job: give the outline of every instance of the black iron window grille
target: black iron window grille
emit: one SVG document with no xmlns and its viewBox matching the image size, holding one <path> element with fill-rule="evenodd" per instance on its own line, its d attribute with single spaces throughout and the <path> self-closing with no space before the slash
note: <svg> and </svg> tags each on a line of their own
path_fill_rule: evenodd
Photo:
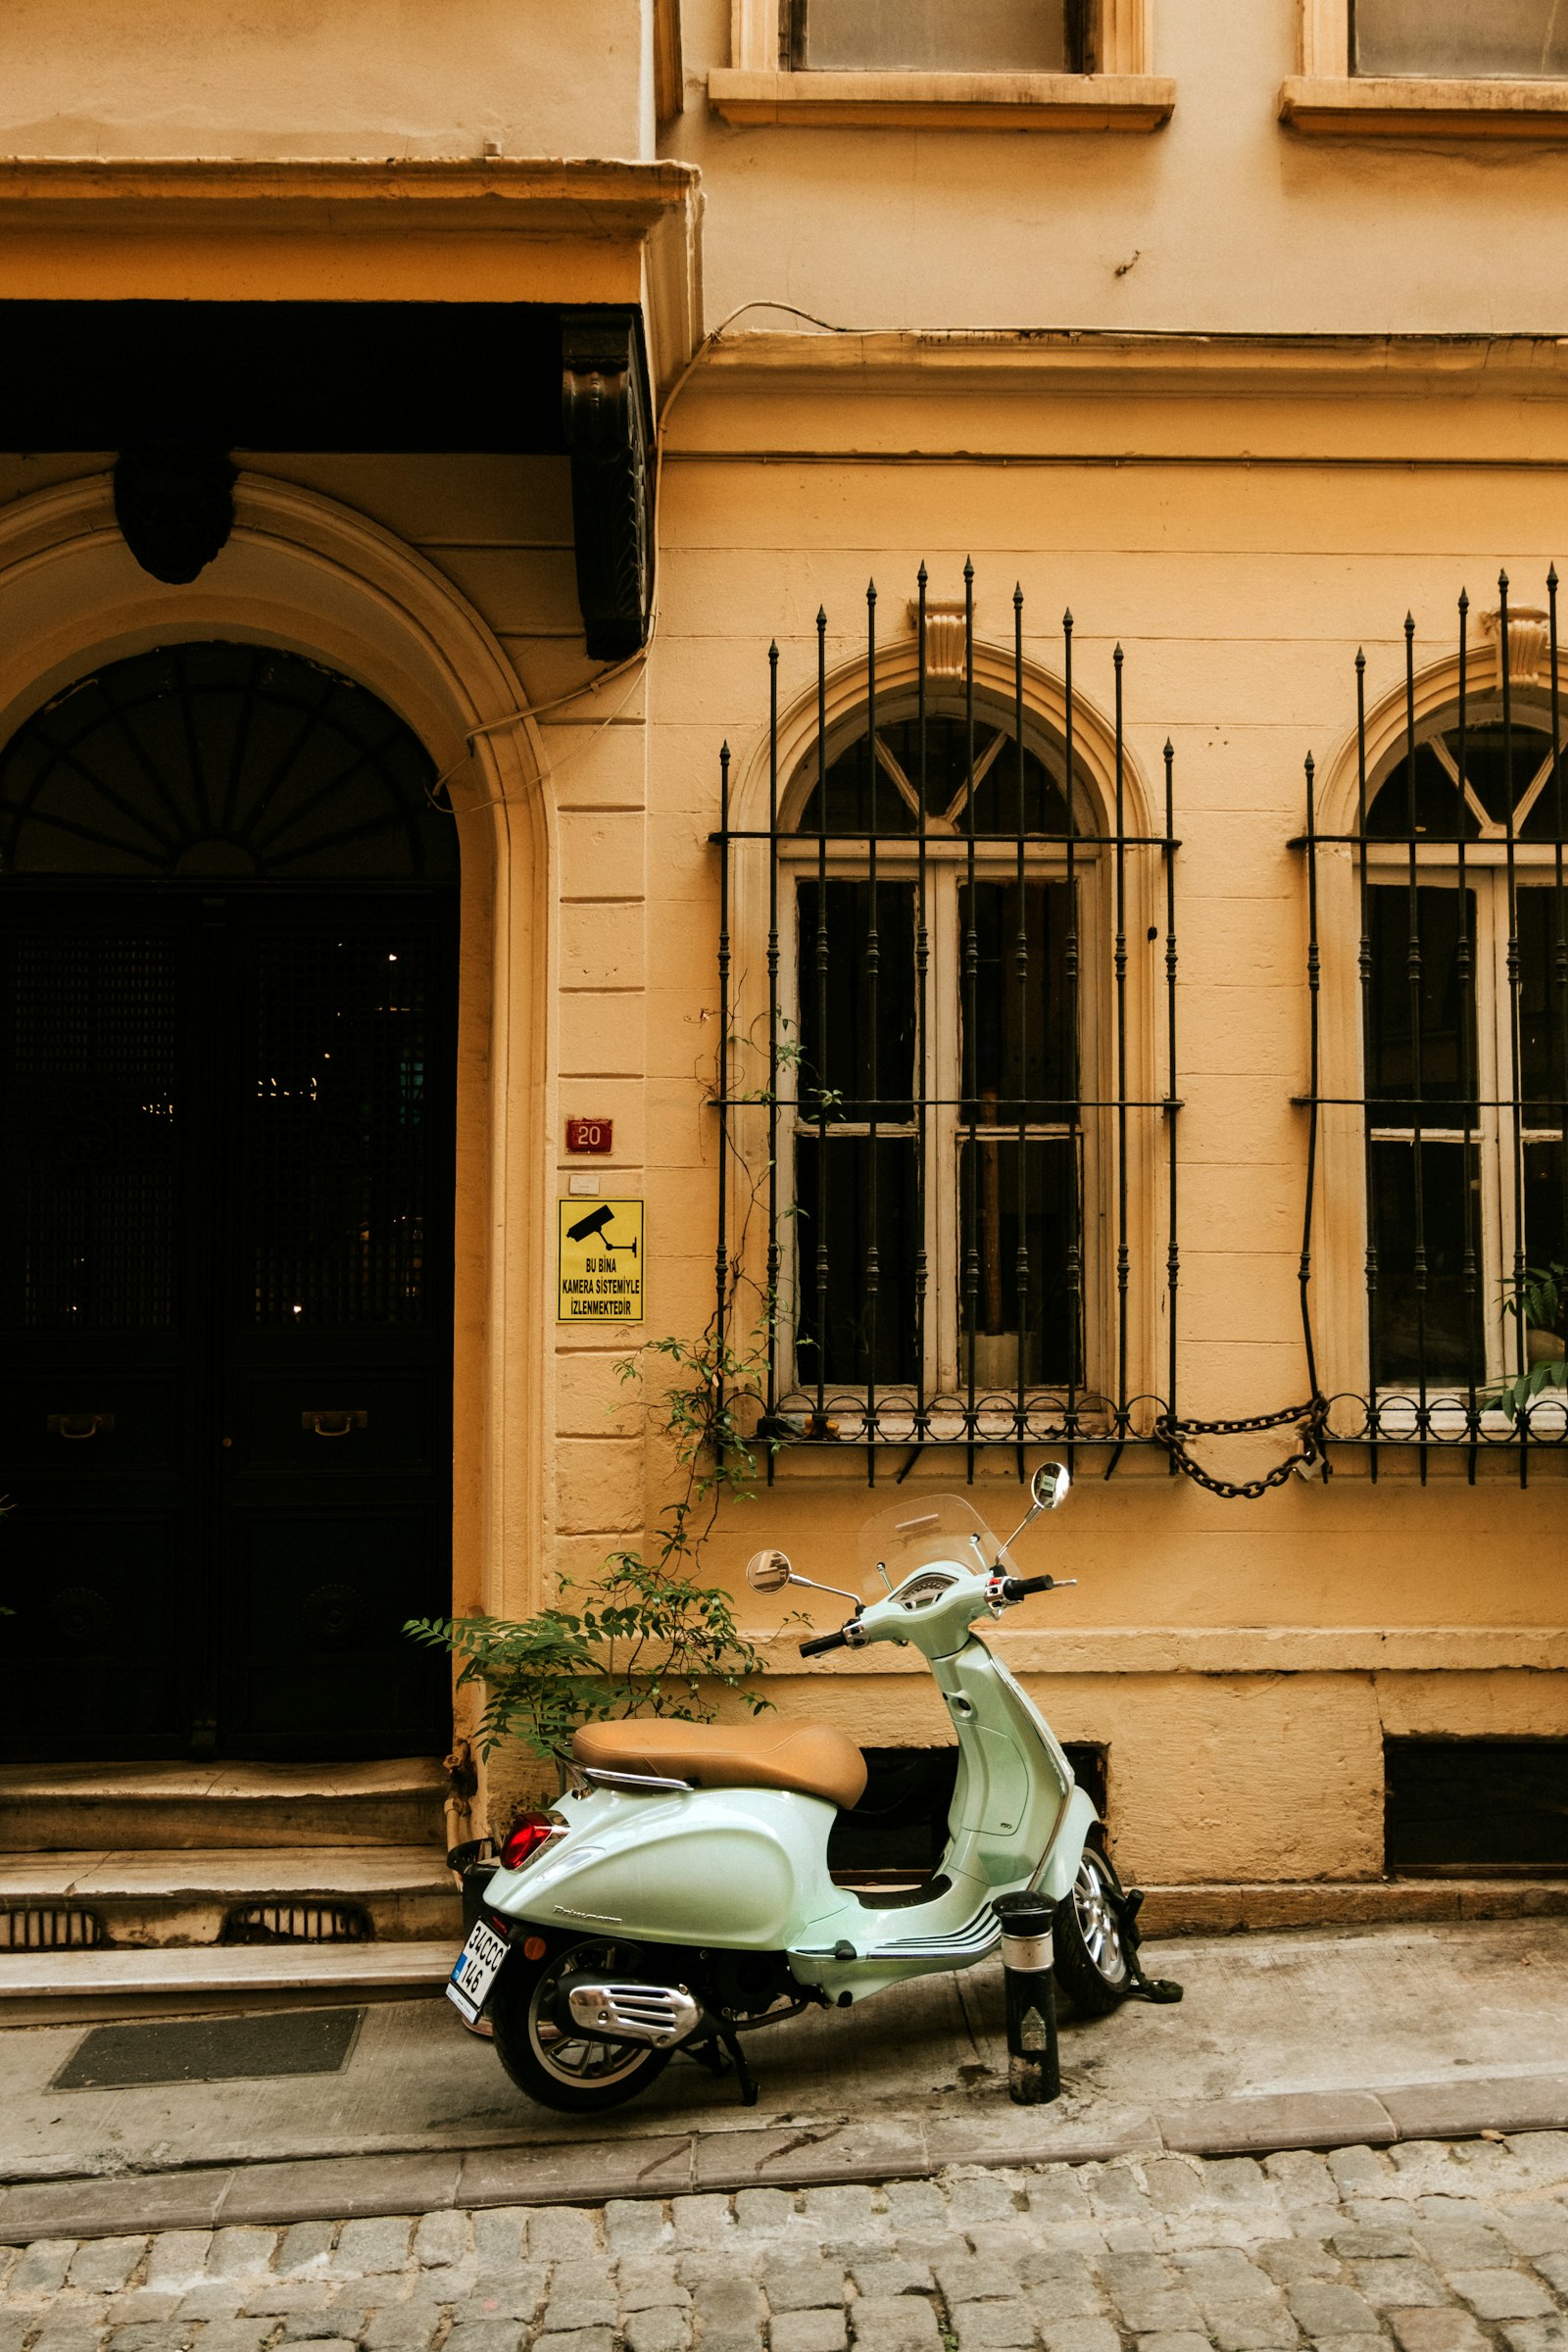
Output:
<svg viewBox="0 0 1568 2352">
<path fill-rule="evenodd" d="M 1082 1445 L 1106 1448 L 1106 1476 L 1128 1444 L 1155 1442 L 1174 1413 L 1177 1302 L 1176 989 L 1171 746 L 1163 752 L 1159 829 L 1151 829 L 1123 733 L 1121 648 L 1109 662 L 1114 716 L 1107 725 L 1074 686 L 1072 615 L 1065 615 L 1054 680 L 1025 663 L 1023 595 L 1013 592 L 1010 653 L 976 645 L 972 568 L 965 565 L 963 606 L 933 607 L 922 565 L 908 638 L 879 645 L 877 591 L 868 589 L 864 655 L 830 674 L 826 612 L 817 613 L 814 685 L 780 724 L 778 647 L 770 649 L 770 723 L 752 804 L 734 815 L 729 747 L 722 754 L 717 1323 L 721 1362 L 743 1333 L 736 1287 L 750 1279 L 761 1303 L 756 1397 L 762 1432 L 776 1443 L 864 1444 L 873 1479 L 877 1446 Z"/>
<path fill-rule="evenodd" d="M 1506 575 L 1479 635 L 1461 594 L 1455 658 L 1417 672 L 1414 618 L 1405 619 L 1403 686 L 1369 713 L 1364 655 L 1356 655 L 1356 724 L 1350 830 L 1319 830 L 1311 760 L 1306 768 L 1311 1041 L 1308 1227 L 1318 1185 L 1320 1286 L 1335 1301 L 1322 1352 L 1329 1440 L 1369 1445 L 1373 1476 L 1381 1445 L 1415 1446 L 1424 1476 L 1430 1446 L 1467 1447 L 1471 1475 L 1481 1446 L 1513 1446 L 1522 1482 L 1532 1447 L 1568 1444 L 1563 1312 L 1554 1296 L 1568 1246 L 1568 890 L 1555 575 L 1541 610 L 1511 606 Z"/>
</svg>

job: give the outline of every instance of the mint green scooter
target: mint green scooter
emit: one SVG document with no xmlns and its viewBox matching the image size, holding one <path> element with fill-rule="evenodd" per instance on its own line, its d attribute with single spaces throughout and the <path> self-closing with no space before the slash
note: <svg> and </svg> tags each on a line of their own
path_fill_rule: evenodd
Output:
<svg viewBox="0 0 1568 2352">
<path fill-rule="evenodd" d="M 757 1553 L 746 1571 L 755 1590 L 798 1586 L 850 1598 L 854 1611 L 840 1631 L 801 1642 L 803 1656 L 885 1641 L 916 1647 L 930 1664 L 955 1725 L 959 1758 L 946 1851 L 937 1874 L 909 1889 L 858 1892 L 830 1876 L 826 1850 L 837 1808 L 857 1802 L 867 1777 L 858 1748 L 837 1729 L 772 1717 L 740 1727 L 654 1719 L 588 1725 L 575 1736 L 570 1786 L 551 1812 L 523 1816 L 507 1839 L 447 1991 L 471 2026 L 487 2012 L 497 2052 L 511 2079 L 534 2100 L 564 2113 L 590 2113 L 621 2104 L 649 2085 L 678 2050 L 722 2069 L 726 2053 L 749 2104 L 756 2095 L 739 2037 L 818 2005 L 848 2005 L 918 1975 L 975 1965 L 998 1947 L 997 1896 L 1026 1889 L 1054 1897 L 1056 1977 L 1081 2011 L 1108 2012 L 1132 1987 L 1121 1886 L 1093 1836 L 1097 1816 L 1056 1740 L 1028 1697 L 971 1630 L 974 1623 L 1070 1580 L 1013 1575 L 1007 1545 L 1069 1493 L 1066 1468 L 1049 1463 L 1034 1475 L 1030 1512 L 1004 1544 L 961 1497 L 908 1498 L 868 1524 L 860 1543 L 860 1591 L 813 1584 L 775 1549 Z"/>
</svg>

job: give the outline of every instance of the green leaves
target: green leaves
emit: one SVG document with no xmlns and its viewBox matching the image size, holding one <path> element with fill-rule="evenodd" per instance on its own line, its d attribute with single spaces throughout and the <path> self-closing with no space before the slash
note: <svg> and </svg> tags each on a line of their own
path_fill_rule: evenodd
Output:
<svg viewBox="0 0 1568 2352">
<path fill-rule="evenodd" d="M 563 1580 L 555 1603 L 518 1622 L 485 1615 L 410 1620 L 403 1629 L 413 1639 L 463 1660 L 458 1686 L 480 1685 L 486 1695 L 476 1739 L 485 1756 L 513 1738 L 544 1757 L 568 1755 L 572 1733 L 584 1722 L 643 1713 L 710 1721 L 717 1691 L 734 1690 L 755 1713 L 772 1704 L 748 1686 L 761 1660 L 739 1631 L 727 1592 L 697 1581 L 696 1565 L 724 1494 L 746 1495 L 757 1461 L 742 1430 L 740 1408 L 759 1402 L 765 1356 L 735 1349 L 710 1329 L 696 1344 L 665 1336 L 614 1367 L 623 1384 L 642 1380 L 648 1358 L 662 1359 L 674 1373 L 662 1403 L 662 1426 L 684 1479 L 661 1521 L 653 1557 L 631 1549 L 612 1552 L 592 1588 Z"/>
<path fill-rule="evenodd" d="M 1504 1312 L 1520 1319 L 1528 1330 L 1562 1336 L 1565 1309 L 1568 1305 L 1568 1266 L 1554 1260 L 1544 1267 L 1525 1267 L 1523 1283 L 1505 1285 L 1503 1302 Z M 1568 1356 L 1546 1357 L 1490 1391 L 1488 1400 L 1500 1408 L 1511 1422 L 1517 1423 L 1537 1397 L 1549 1391 L 1568 1389 Z"/>
<path fill-rule="evenodd" d="M 740 1690 L 754 1712 L 769 1703 L 742 1686 L 759 1664 L 758 1652 L 738 1633 L 728 1595 L 634 1553 L 612 1554 L 603 1585 L 589 1591 L 564 1583 L 560 1597 L 577 1604 L 548 1606 L 522 1622 L 478 1615 L 458 1619 L 415 1619 L 406 1624 L 405 1633 L 429 1646 L 445 1648 L 464 1661 L 458 1687 L 479 1683 L 487 1692 L 477 1740 L 486 1756 L 508 1739 L 517 1738 L 541 1756 L 564 1756 L 580 1723 L 647 1712 L 706 1722 L 715 1712 L 707 1686 Z"/>
</svg>

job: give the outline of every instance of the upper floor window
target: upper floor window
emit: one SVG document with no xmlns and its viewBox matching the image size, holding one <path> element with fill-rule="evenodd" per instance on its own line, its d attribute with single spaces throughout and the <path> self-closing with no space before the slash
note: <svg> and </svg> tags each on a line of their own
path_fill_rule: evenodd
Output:
<svg viewBox="0 0 1568 2352">
<path fill-rule="evenodd" d="M 1365 75 L 1430 78 L 1552 78 L 1568 76 L 1568 9 L 1555 0 L 1350 0 L 1350 63 L 1352 73 Z"/>
<path fill-rule="evenodd" d="M 1361 668 L 1352 760 L 1330 790 L 1347 821 L 1320 826 L 1308 762 L 1313 1148 L 1308 1151 L 1308 1216 L 1317 1226 L 1310 1294 L 1331 1439 L 1430 1445 L 1568 1444 L 1568 771 L 1557 662 L 1556 575 L 1549 573 L 1544 610 L 1500 604 L 1476 635 L 1462 598 L 1457 660 L 1419 669 L 1413 618 L 1405 622 L 1405 680 L 1368 712 Z"/>
<path fill-rule="evenodd" d="M 1079 1105 L 1080 1029 L 1102 1006 L 1083 1004 L 1085 887 L 1098 861 L 1069 818 L 1062 745 L 1020 743 L 1002 715 L 983 710 L 971 741 L 961 709 L 927 712 L 923 760 L 918 719 L 896 704 L 875 729 L 854 735 L 810 791 L 780 859 L 793 882 L 793 996 L 801 1051 L 794 1108 L 794 1381 L 803 1390 L 908 1386 L 988 1393 L 1082 1383 L 1085 1282 L 1098 1292 L 1103 1269 L 1084 1264 L 1085 1133 Z M 924 769 L 926 821 L 921 842 L 917 779 Z"/>
<path fill-rule="evenodd" d="M 922 573 L 912 635 L 878 644 L 876 591 L 869 592 L 866 659 L 829 672 L 824 612 L 818 614 L 815 687 L 774 712 L 734 809 L 725 780 L 722 824 L 719 1328 L 755 1299 L 767 1340 L 762 1417 L 774 1440 L 898 1446 L 1071 1443 L 1113 1449 L 1156 1440 L 1175 1373 L 1175 944 L 1170 746 L 1159 816 L 1151 811 L 1123 730 L 1122 655 L 1097 646 L 1089 659 L 1110 684 L 1108 723 L 1074 685 L 1074 623 L 1064 614 L 1058 673 L 1026 663 L 1022 592 L 1014 592 L 1011 653 L 974 639 L 972 605 L 928 606 Z"/>
<path fill-rule="evenodd" d="M 1369 1338 L 1376 1386 L 1477 1390 L 1511 1377 L 1519 1346 L 1509 1307 L 1517 1269 L 1561 1263 L 1565 1238 L 1566 967 L 1557 962 L 1568 912 L 1561 872 L 1562 778 L 1553 771 L 1550 734 L 1528 705 L 1505 720 L 1495 698 L 1440 713 L 1419 732 L 1414 758 L 1395 755 L 1367 815 L 1366 928 L 1370 960 L 1366 1033 L 1367 1159 L 1370 1252 Z M 1546 1339 L 1524 1333 L 1525 1359 Z"/>
<path fill-rule="evenodd" d="M 1089 0 L 970 0 L 956 9 L 950 0 L 788 0 L 789 61 L 795 69 L 823 72 L 875 71 L 1062 74 L 1092 71 Z"/>
</svg>

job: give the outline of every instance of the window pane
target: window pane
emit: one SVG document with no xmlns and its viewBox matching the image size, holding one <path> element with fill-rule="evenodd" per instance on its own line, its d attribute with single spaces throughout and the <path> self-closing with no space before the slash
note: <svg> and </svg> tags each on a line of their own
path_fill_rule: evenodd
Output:
<svg viewBox="0 0 1568 2352">
<path fill-rule="evenodd" d="M 1081 1377 L 1079 1338 L 1067 1277 L 1067 1252 L 1079 1231 L 1079 1139 L 1030 1139 L 1022 1146 L 1022 1206 L 1018 1141 L 998 1134 L 960 1142 L 959 1305 L 960 1331 L 959 1379 L 966 1388 L 969 1374 L 968 1321 L 971 1269 L 973 1277 L 974 1372 L 978 1390 L 1017 1388 L 1021 1306 L 1023 1332 L 1024 1384 L 1062 1383 Z"/>
<path fill-rule="evenodd" d="M 1420 1048 L 1419 1105 L 1414 1091 L 1417 1078 L 1410 972 L 1410 912 L 1407 887 L 1377 886 L 1368 893 L 1372 963 L 1370 1054 L 1365 1083 L 1372 1125 L 1461 1124 L 1465 1094 L 1471 1098 L 1470 1118 L 1475 1121 L 1476 1069 L 1475 988 L 1461 992 L 1458 953 L 1461 936 L 1461 899 L 1456 889 L 1424 886 L 1417 891 L 1417 929 L 1421 957 L 1419 1004 Z M 1474 896 L 1467 891 L 1472 936 L 1474 929 Z M 1434 1104 L 1443 1106 L 1438 1117 L 1429 1116 Z"/>
<path fill-rule="evenodd" d="M 1422 1142 L 1420 1150 L 1421 1193 L 1419 1231 L 1425 1257 L 1424 1292 L 1416 1288 L 1416 1149 L 1411 1140 L 1373 1144 L 1371 1233 L 1378 1256 L 1378 1282 L 1372 1305 L 1374 1377 L 1376 1384 L 1456 1388 L 1484 1380 L 1479 1219 L 1479 1152 L 1475 1144 Z M 1465 1290 L 1465 1187 L 1467 1166 L 1471 1208 L 1471 1247 L 1477 1257 L 1468 1300 Z"/>
<path fill-rule="evenodd" d="M 974 1040 L 962 1063 L 963 1116 L 987 1125 L 1054 1124 L 1076 1120 L 1076 1063 L 1065 970 L 1070 895 L 1064 880 L 1024 884 L 1024 978 L 1019 982 L 1019 886 L 1014 882 L 976 884 L 974 898 L 978 968 L 974 988 Z M 970 894 L 967 884 L 959 891 L 960 973 L 969 919 Z M 967 1023 L 970 1010 L 968 990 L 960 977 L 960 1022 Z"/>
<path fill-rule="evenodd" d="M 1427 76 L 1546 77 L 1568 74 L 1568 12 L 1555 0 L 1352 0 L 1352 70 L 1359 74 Z"/>
<path fill-rule="evenodd" d="M 916 1141 L 912 1137 L 879 1140 L 874 1148 L 867 1138 L 841 1135 L 820 1146 L 814 1136 L 800 1137 L 796 1147 L 798 1284 L 797 1381 L 810 1389 L 819 1382 L 864 1386 L 872 1377 L 872 1316 L 866 1289 L 866 1255 L 873 1223 L 870 1198 L 873 1163 L 876 1177 L 875 1233 L 879 1255 L 874 1378 L 879 1385 L 916 1381 L 914 1284 L 917 1232 Z M 825 1317 L 818 1318 L 818 1249 L 825 1250 Z"/>
<path fill-rule="evenodd" d="M 1511 805 L 1520 839 L 1542 841 L 1555 838 L 1556 793 L 1548 777 L 1523 815 L 1517 813 L 1540 777 L 1550 753 L 1550 734 L 1516 717 L 1508 731 L 1496 717 L 1472 717 L 1462 741 L 1456 724 L 1418 744 L 1413 764 L 1400 755 L 1388 771 L 1368 809 L 1367 834 L 1372 839 L 1408 839 L 1411 832 L 1411 784 L 1414 788 L 1414 829 L 1416 836 L 1453 840 L 1457 835 L 1461 798 L 1454 777 L 1461 769 L 1490 825 L 1504 828 Z M 1464 831 L 1474 840 L 1482 829 L 1473 804 L 1464 801 Z M 1446 755 L 1446 763 L 1435 747 L 1440 743 Z"/>
<path fill-rule="evenodd" d="M 1568 1236 L 1568 1154 L 1559 1141 L 1526 1144 L 1524 1155 L 1525 1256 L 1528 1267 L 1543 1269 L 1563 1263 Z M 1505 1353 L 1511 1365 L 1516 1345 L 1511 1325 L 1505 1338 Z M 1506 1268 L 1505 1297 L 1512 1282 L 1513 1268 Z"/>
<path fill-rule="evenodd" d="M 915 717 L 882 720 L 876 733 L 884 755 L 873 770 L 869 735 L 860 735 L 829 763 L 826 776 L 826 826 L 830 834 L 869 833 L 912 835 L 916 829 L 922 760 L 921 727 Z M 961 833 L 967 829 L 969 731 L 966 719 L 950 711 L 928 710 L 924 731 L 923 765 L 927 821 L 939 829 L 949 822 Z M 1016 835 L 1019 821 L 1018 762 L 1015 738 L 987 714 L 979 714 L 974 729 L 976 833 Z M 1053 751 L 1051 765 L 1027 745 L 1024 752 L 1023 829 L 1026 834 L 1063 837 L 1069 828 L 1064 787 L 1065 756 Z M 821 796 L 813 783 L 797 824 L 807 834 L 820 826 Z M 1076 762 L 1080 794 L 1087 789 L 1081 762 Z"/>
<path fill-rule="evenodd" d="M 815 879 L 799 883 L 798 977 L 801 1054 L 799 1096 L 802 1117 L 817 1116 L 821 1089 L 828 1092 L 830 1120 L 859 1122 L 872 1117 L 872 1075 L 878 1120 L 906 1120 L 912 1116 L 915 1031 L 914 889 L 909 883 L 877 883 L 875 893 L 878 963 L 875 985 L 875 1067 L 873 1071 L 872 983 L 866 960 L 872 909 L 872 886 L 864 880 L 831 879 L 826 883 L 826 1037 L 819 1040 L 820 998 L 818 922 L 821 887 Z"/>
<path fill-rule="evenodd" d="M 1474 838 L 1479 831 L 1479 822 L 1430 741 L 1417 744 L 1413 762 L 1401 756 L 1375 794 L 1368 809 L 1366 831 L 1369 839 L 1411 838 L 1411 806 L 1414 801 L 1414 835 L 1452 840 L 1457 838 L 1462 808 L 1466 838 Z M 1443 738 L 1456 760 L 1456 735 Z"/>
<path fill-rule="evenodd" d="M 1518 890 L 1520 1086 L 1525 1127 L 1560 1125 L 1568 1077 L 1565 1066 L 1568 1039 L 1565 1035 L 1565 991 L 1557 982 L 1558 900 L 1554 887 L 1531 887 Z M 1564 925 L 1568 928 L 1568 893 L 1565 889 L 1562 910 Z"/>
<path fill-rule="evenodd" d="M 956 9 L 950 0 L 797 0 L 797 63 L 820 71 L 867 70 L 1060 72 L 1070 70 L 1068 25 L 1072 0 L 966 0 Z"/>
</svg>

